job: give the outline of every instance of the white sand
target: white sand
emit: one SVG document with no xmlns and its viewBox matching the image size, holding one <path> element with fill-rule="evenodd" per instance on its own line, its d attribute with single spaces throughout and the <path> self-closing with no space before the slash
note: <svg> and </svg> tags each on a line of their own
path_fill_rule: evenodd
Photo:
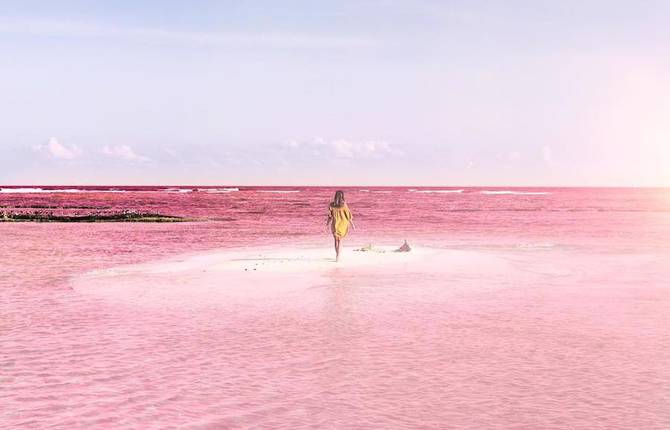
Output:
<svg viewBox="0 0 670 430">
<path fill-rule="evenodd" d="M 506 269 L 506 263 L 498 258 L 480 253 L 420 247 L 414 247 L 411 252 L 391 252 L 396 247 L 380 247 L 381 252 L 370 251 L 366 252 L 356 251 L 352 248 L 343 248 L 340 261 L 335 263 L 333 248 L 314 248 L 308 249 L 292 248 L 238 251 L 216 251 L 142 264 L 122 266 L 89 272 L 71 280 L 71 287 L 83 294 L 141 305 L 158 306 L 186 305 L 195 306 L 262 298 L 271 298 L 325 284 L 339 274 L 355 275 L 394 274 L 412 273 L 421 274 L 477 272 L 485 263 L 487 272 Z"/>
</svg>

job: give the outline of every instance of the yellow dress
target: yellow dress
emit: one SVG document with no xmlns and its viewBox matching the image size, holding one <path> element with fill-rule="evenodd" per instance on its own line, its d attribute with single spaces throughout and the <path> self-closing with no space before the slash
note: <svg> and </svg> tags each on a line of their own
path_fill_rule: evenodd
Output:
<svg viewBox="0 0 670 430">
<path fill-rule="evenodd" d="M 329 207 L 330 213 L 332 220 L 331 228 L 332 232 L 336 237 L 341 238 L 345 236 L 348 232 L 351 220 L 352 220 L 352 215 L 346 203 L 341 207 L 335 207 L 331 206 Z"/>
</svg>

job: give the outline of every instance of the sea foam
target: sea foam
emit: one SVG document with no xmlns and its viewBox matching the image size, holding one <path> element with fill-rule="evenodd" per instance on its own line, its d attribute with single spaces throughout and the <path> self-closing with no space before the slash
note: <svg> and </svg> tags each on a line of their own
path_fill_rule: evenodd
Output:
<svg viewBox="0 0 670 430">
<path fill-rule="evenodd" d="M 0 193 L 9 194 L 33 194 L 42 193 L 46 194 L 67 193 L 123 193 L 127 191 L 122 190 L 99 190 L 89 189 L 91 190 L 83 189 L 51 189 L 35 188 L 29 187 L 27 188 L 0 188 Z"/>
<path fill-rule="evenodd" d="M 482 193 L 480 194 L 491 195 L 543 195 L 552 194 L 549 192 L 530 192 L 505 190 L 497 191 L 485 190 L 480 192 Z"/>
<path fill-rule="evenodd" d="M 455 193 L 463 193 L 464 191 L 463 189 L 451 190 L 422 190 L 411 189 L 407 190 L 410 192 L 421 193 L 429 194 L 430 193 L 448 194 Z"/>
</svg>

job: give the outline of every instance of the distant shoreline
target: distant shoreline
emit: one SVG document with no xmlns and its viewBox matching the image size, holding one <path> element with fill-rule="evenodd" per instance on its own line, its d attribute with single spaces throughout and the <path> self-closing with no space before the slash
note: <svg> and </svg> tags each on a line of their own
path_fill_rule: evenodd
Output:
<svg viewBox="0 0 670 430">
<path fill-rule="evenodd" d="M 56 215 L 48 213 L 39 212 L 27 213 L 0 213 L 0 222 L 56 222 L 79 223 L 112 222 L 154 222 L 158 223 L 165 222 L 178 222 L 195 221 L 193 219 L 167 215 L 151 213 L 141 213 L 130 211 L 116 213 L 100 214 L 70 215 Z"/>
</svg>

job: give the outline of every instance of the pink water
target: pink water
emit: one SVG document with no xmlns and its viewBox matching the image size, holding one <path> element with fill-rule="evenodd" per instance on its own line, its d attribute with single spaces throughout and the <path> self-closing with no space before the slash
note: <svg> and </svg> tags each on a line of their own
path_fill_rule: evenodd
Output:
<svg viewBox="0 0 670 430">
<path fill-rule="evenodd" d="M 80 429 L 359 428 L 670 429 L 670 189 L 509 189 L 515 194 L 483 193 L 506 189 L 468 188 L 459 193 L 421 192 L 441 189 L 373 188 L 344 189 L 358 225 L 346 244 L 400 245 L 403 239 L 428 247 L 456 249 L 497 258 L 509 267 L 504 272 L 487 266 L 447 276 L 406 268 L 401 271 L 333 269 L 320 284 L 273 299 L 217 304 L 203 309 L 142 307 L 84 296 L 69 286 L 69 279 L 87 271 L 214 249 L 265 246 L 331 246 L 324 229 L 326 206 L 334 190 L 321 188 L 241 188 L 175 193 L 159 187 L 99 189 L 60 193 L 43 187 L 42 192 L 19 193 L 4 186 L 0 191 L 0 210 L 23 210 L 40 205 L 67 212 L 132 209 L 199 218 L 198 222 L 168 224 L 102 223 L 96 224 L 0 223 L 0 429 Z"/>
</svg>

